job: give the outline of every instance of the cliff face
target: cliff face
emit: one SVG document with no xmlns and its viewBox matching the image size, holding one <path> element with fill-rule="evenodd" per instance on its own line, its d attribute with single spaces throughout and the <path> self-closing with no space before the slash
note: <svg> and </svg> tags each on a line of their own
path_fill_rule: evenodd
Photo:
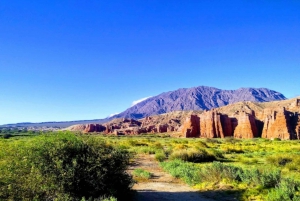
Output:
<svg viewBox="0 0 300 201">
<path fill-rule="evenodd" d="M 291 139 L 299 139 L 299 114 L 290 112 L 288 111 L 284 108 L 279 108 L 279 109 L 271 111 L 271 112 L 266 118 L 264 124 L 262 137 L 271 139 L 275 138 L 286 139 L 284 140 Z"/>
<path fill-rule="evenodd" d="M 183 125 L 182 132 L 183 136 L 186 137 L 199 137 L 200 132 L 199 131 L 200 127 L 199 122 L 200 124 L 200 118 L 196 115 L 191 115 L 190 117 L 186 118 L 186 119 Z"/>
<path fill-rule="evenodd" d="M 237 138 L 253 138 L 258 137 L 258 132 L 255 120 L 255 117 L 251 114 L 247 114 L 246 112 L 242 112 L 238 117 L 236 129 L 235 127 L 234 132 L 234 137 Z"/>
<path fill-rule="evenodd" d="M 183 111 L 148 117 L 140 120 L 128 119 L 124 118 L 120 119 L 116 119 L 103 125 L 96 124 L 78 125 L 74 126 L 69 130 L 80 130 L 84 132 L 103 132 L 107 134 L 126 135 L 135 135 L 143 133 L 163 133 L 167 132 L 179 134 L 176 136 L 187 137 L 216 138 L 223 138 L 229 136 L 237 138 L 250 138 L 261 137 L 270 139 L 279 138 L 284 140 L 293 139 L 300 139 L 300 99 L 293 99 L 289 100 L 266 103 L 259 103 L 243 102 L 203 112 L 189 112 Z"/>
<path fill-rule="evenodd" d="M 207 111 L 209 112 L 204 112 L 204 113 L 200 115 L 200 137 L 209 138 L 223 138 L 227 135 L 231 135 L 224 133 L 224 132 L 221 120 L 222 115 L 214 111 Z M 224 126 L 224 121 L 223 124 Z"/>
</svg>

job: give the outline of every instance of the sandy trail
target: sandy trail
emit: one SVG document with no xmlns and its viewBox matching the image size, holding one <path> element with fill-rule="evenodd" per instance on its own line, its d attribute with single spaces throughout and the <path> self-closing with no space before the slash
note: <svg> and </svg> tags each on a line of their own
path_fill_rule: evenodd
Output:
<svg viewBox="0 0 300 201">
<path fill-rule="evenodd" d="M 137 201 L 159 201 L 157 200 L 166 201 L 212 201 L 212 199 L 209 199 L 202 196 L 199 191 L 190 187 L 178 179 L 174 178 L 169 174 L 163 171 L 159 166 L 158 162 L 154 160 L 154 156 L 150 155 L 138 155 L 133 165 L 129 167 L 129 172 L 131 172 L 135 169 L 140 168 L 148 171 L 152 174 L 152 178 L 146 181 L 139 182 L 133 186 L 133 190 L 137 191 L 136 198 Z"/>
</svg>

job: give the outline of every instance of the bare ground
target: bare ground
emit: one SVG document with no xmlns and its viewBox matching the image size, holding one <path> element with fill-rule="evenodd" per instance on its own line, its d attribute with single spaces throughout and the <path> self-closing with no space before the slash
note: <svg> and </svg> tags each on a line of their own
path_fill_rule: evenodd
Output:
<svg viewBox="0 0 300 201">
<path fill-rule="evenodd" d="M 212 201 L 212 199 L 206 198 L 197 190 L 192 188 L 178 179 L 174 178 L 169 174 L 163 171 L 159 166 L 158 162 L 154 160 L 154 156 L 144 155 L 139 155 L 129 169 L 129 172 L 131 172 L 135 169 L 140 168 L 149 171 L 153 176 L 148 180 L 140 181 L 132 187 L 137 192 L 135 198 L 138 201 L 196 201 L 194 200 L 201 201 Z"/>
</svg>

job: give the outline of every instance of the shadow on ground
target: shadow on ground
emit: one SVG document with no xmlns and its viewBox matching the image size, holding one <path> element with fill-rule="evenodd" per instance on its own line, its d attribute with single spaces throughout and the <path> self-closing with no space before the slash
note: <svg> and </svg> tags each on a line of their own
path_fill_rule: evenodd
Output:
<svg viewBox="0 0 300 201">
<path fill-rule="evenodd" d="M 226 201 L 236 201 L 241 200 L 241 198 L 243 191 L 223 190 L 210 191 L 200 192 L 170 192 L 156 191 L 146 190 L 144 191 L 136 191 L 132 193 L 132 197 L 130 199 L 128 196 L 128 201 L 132 200 L 133 201 L 215 201 L 219 200 Z"/>
</svg>

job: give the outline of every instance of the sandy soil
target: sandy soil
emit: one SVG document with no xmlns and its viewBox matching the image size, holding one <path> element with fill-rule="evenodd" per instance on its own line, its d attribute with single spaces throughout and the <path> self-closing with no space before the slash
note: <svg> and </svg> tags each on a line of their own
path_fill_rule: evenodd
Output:
<svg viewBox="0 0 300 201">
<path fill-rule="evenodd" d="M 137 191 L 136 198 L 137 201 L 196 201 L 194 200 L 201 201 L 212 201 L 212 199 L 205 198 L 201 193 L 185 184 L 181 181 L 172 177 L 171 175 L 163 171 L 159 166 L 158 162 L 154 160 L 154 156 L 144 155 L 139 155 L 136 159 L 132 166 L 130 166 L 129 171 L 130 173 L 135 169 L 140 168 L 148 171 L 152 174 L 152 178 L 148 180 L 139 182 L 133 186 L 133 190 Z"/>
</svg>

